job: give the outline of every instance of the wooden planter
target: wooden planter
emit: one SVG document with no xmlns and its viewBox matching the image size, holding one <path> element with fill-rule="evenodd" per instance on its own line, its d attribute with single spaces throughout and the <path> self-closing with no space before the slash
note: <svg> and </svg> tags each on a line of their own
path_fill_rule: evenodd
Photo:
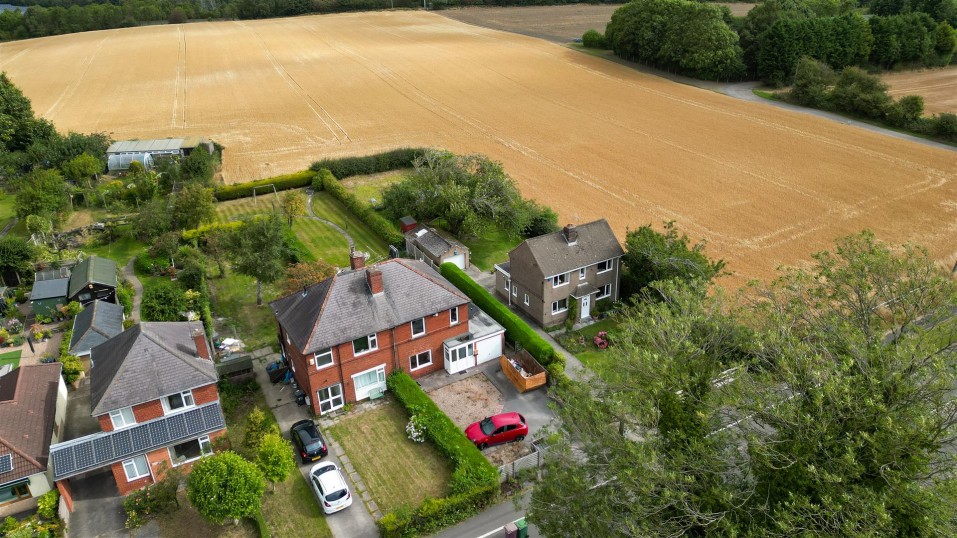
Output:
<svg viewBox="0 0 957 538">
<path fill-rule="evenodd" d="M 514 361 L 518 363 L 519 369 L 513 365 L 512 361 L 503 355 L 500 358 L 501 369 L 517 390 L 524 393 L 528 391 L 533 390 L 546 384 L 546 371 L 526 350 L 521 350 L 515 356 Z"/>
</svg>

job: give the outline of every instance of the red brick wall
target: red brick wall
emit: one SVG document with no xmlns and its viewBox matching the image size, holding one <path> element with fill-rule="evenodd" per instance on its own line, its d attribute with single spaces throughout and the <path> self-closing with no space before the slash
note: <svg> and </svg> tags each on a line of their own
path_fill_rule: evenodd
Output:
<svg viewBox="0 0 957 538">
<path fill-rule="evenodd" d="M 118 489 L 121 496 L 125 496 L 134 491 L 142 488 L 149 484 L 153 483 L 152 477 L 148 476 L 129 482 L 128 481 L 121 461 L 112 465 L 111 468 Z"/>
<path fill-rule="evenodd" d="M 217 387 L 216 384 L 210 384 L 192 390 L 194 401 L 197 406 L 217 401 L 219 400 Z"/>
<path fill-rule="evenodd" d="M 133 406 L 133 413 L 137 423 L 141 423 L 161 417 L 165 414 L 160 400 L 154 400 Z"/>
<path fill-rule="evenodd" d="M 165 474 L 172 466 L 168 448 L 161 448 L 145 454 L 153 477 L 144 477 L 128 483 L 122 462 L 115 463 L 111 467 L 120 495 L 125 496 L 154 482 L 153 476 L 157 481 L 162 479 Z M 215 445 L 214 441 L 226 434 L 226 430 L 222 429 L 209 434 L 210 441 Z M 189 473 L 193 464 L 200 460 L 195 460 L 177 467 L 185 474 Z"/>
<path fill-rule="evenodd" d="M 108 413 L 103 415 L 99 415 L 97 418 L 100 424 L 101 430 L 105 432 L 109 432 L 113 431 L 113 426 L 112 421 Z"/>
<path fill-rule="evenodd" d="M 69 512 L 73 513 L 74 507 L 74 503 L 72 495 L 72 489 L 68 480 L 56 481 L 56 486 L 59 492 L 62 501 L 64 501 Z"/>
</svg>

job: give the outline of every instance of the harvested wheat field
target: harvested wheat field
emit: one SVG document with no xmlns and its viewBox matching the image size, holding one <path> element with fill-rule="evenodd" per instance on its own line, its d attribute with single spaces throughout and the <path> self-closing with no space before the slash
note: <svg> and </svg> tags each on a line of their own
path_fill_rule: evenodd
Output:
<svg viewBox="0 0 957 538">
<path fill-rule="evenodd" d="M 890 242 L 913 240 L 927 245 L 941 259 L 952 265 L 957 254 L 957 152 L 907 142 L 838 123 L 681 85 L 538 39 L 468 25 L 428 12 L 402 11 L 147 27 L 59 36 L 0 45 L 0 65 L 33 101 L 35 110 L 64 130 L 108 131 L 115 139 L 203 135 L 226 146 L 226 181 L 238 182 L 299 170 L 320 157 L 365 154 L 403 146 L 436 146 L 462 153 L 480 152 L 502 162 L 526 195 L 556 208 L 563 223 L 606 217 L 623 240 L 626 227 L 671 220 L 695 239 L 708 239 L 710 254 L 726 258 L 738 284 L 751 277 L 769 277 L 780 264 L 794 263 L 827 246 L 838 236 L 869 228 Z"/>
<path fill-rule="evenodd" d="M 957 113 L 957 66 L 931 70 L 909 71 L 886 74 L 881 77 L 890 87 L 889 93 L 897 99 L 907 95 L 919 95 L 923 97 L 925 102 L 925 113 L 929 114 L 945 112 L 950 113 Z"/>
</svg>

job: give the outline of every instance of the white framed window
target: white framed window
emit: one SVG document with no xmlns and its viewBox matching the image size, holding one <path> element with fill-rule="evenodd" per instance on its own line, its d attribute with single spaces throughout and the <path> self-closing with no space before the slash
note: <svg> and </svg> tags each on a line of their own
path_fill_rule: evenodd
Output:
<svg viewBox="0 0 957 538">
<path fill-rule="evenodd" d="M 510 290 L 510 281 L 509 279 L 505 279 L 504 282 L 504 288 L 506 292 L 509 292 Z"/>
<path fill-rule="evenodd" d="M 527 307 L 529 304 L 529 297 L 527 293 L 525 294 L 524 295 L 524 303 Z"/>
<path fill-rule="evenodd" d="M 334 362 L 333 357 L 332 348 L 327 349 L 315 353 L 315 364 L 317 370 L 332 366 Z"/>
<path fill-rule="evenodd" d="M 568 306 L 568 299 L 564 298 L 554 302 L 552 302 L 552 313 L 554 314 L 566 311 Z"/>
<path fill-rule="evenodd" d="M 344 407 L 344 400 L 342 394 L 342 388 L 341 384 L 336 384 L 329 387 L 324 388 L 317 391 L 317 397 L 319 402 L 320 414 L 323 414 Z"/>
<path fill-rule="evenodd" d="M 584 280 L 586 277 L 586 268 L 583 267 L 579 269 L 579 280 Z"/>
<path fill-rule="evenodd" d="M 512 295 L 513 297 L 517 297 L 518 293 L 518 287 L 514 285 L 512 287 Z"/>
<path fill-rule="evenodd" d="M 603 273 L 611 270 L 613 266 L 613 260 L 605 260 L 596 264 L 597 273 Z"/>
<path fill-rule="evenodd" d="M 353 341 L 354 355 L 358 356 L 365 353 L 373 351 L 377 349 L 377 338 L 376 334 L 372 334 L 357 339 Z"/>
<path fill-rule="evenodd" d="M 432 361 L 431 350 L 426 350 L 410 357 L 410 371 L 414 371 L 420 368 L 431 365 Z"/>
<path fill-rule="evenodd" d="M 385 389 L 385 366 L 384 364 L 352 376 L 356 396 L 356 400 L 361 400 L 369 396 L 375 389 Z"/>
<path fill-rule="evenodd" d="M 601 299 L 605 298 L 610 297 L 611 293 L 611 284 L 606 284 L 598 287 L 599 291 L 595 299 Z"/>
<path fill-rule="evenodd" d="M 568 284 L 568 273 L 564 273 L 559 275 L 552 277 L 552 282 L 553 288 L 562 286 Z"/>
<path fill-rule="evenodd" d="M 172 446 L 168 448 L 170 459 L 174 467 L 194 461 L 204 456 L 212 454 L 212 448 L 210 440 L 208 436 L 204 436 L 199 438 L 191 440 Z"/>
<path fill-rule="evenodd" d="M 173 394 L 165 397 L 161 399 L 165 413 L 168 413 L 182 410 L 196 406 L 195 405 L 194 399 L 191 391 L 184 391 L 184 392 Z"/>
<path fill-rule="evenodd" d="M 426 325 L 425 318 L 419 318 L 411 322 L 411 333 L 413 338 L 421 336 L 425 334 L 426 330 Z"/>
<path fill-rule="evenodd" d="M 140 455 L 128 460 L 123 461 L 122 463 L 128 482 L 130 482 L 150 475 L 149 466 L 147 461 L 145 455 Z"/>
<path fill-rule="evenodd" d="M 459 320 L 458 315 L 458 307 L 454 307 L 450 309 L 450 324 L 457 324 Z"/>
<path fill-rule="evenodd" d="M 474 354 L 473 342 L 469 344 L 455 348 L 450 349 L 446 348 L 446 358 L 452 363 L 465 358 Z"/>
<path fill-rule="evenodd" d="M 134 415 L 131 407 L 128 407 L 110 412 L 110 417 L 113 425 L 113 429 L 116 430 L 134 425 L 136 423 Z"/>
</svg>

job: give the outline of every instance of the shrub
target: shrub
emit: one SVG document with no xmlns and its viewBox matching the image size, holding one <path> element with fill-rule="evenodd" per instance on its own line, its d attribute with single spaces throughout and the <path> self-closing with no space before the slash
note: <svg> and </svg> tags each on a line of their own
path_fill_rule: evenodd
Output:
<svg viewBox="0 0 957 538">
<path fill-rule="evenodd" d="M 181 236 L 183 241 L 187 242 L 200 239 L 204 239 L 211 231 L 220 230 L 228 232 L 239 228 L 243 225 L 241 221 L 232 221 L 223 223 L 221 222 L 203 225 L 202 225 L 197 228 L 183 231 Z"/>
<path fill-rule="evenodd" d="M 325 159 L 316 162 L 311 165 L 310 169 L 317 172 L 324 169 L 329 170 L 336 178 L 343 179 L 357 175 L 366 175 L 404 168 L 412 167 L 414 160 L 427 150 L 420 148 L 402 148 L 374 155 Z"/>
<path fill-rule="evenodd" d="M 71 343 L 72 337 L 72 328 L 65 330 L 59 348 L 59 356 L 63 357 L 69 354 L 69 348 Z"/>
<path fill-rule="evenodd" d="M 62 365 L 62 375 L 66 383 L 73 383 L 79 379 L 83 370 L 81 361 L 76 355 L 66 355 L 61 357 L 60 361 Z"/>
<path fill-rule="evenodd" d="M 123 500 L 123 508 L 127 514 L 126 529 L 134 529 L 140 527 L 158 514 L 169 513 L 179 508 L 179 503 L 176 495 L 182 476 L 178 470 L 167 466 L 162 480 L 131 493 Z"/>
<path fill-rule="evenodd" d="M 441 274 L 471 299 L 481 309 L 506 328 L 506 338 L 510 341 L 520 345 L 534 357 L 545 367 L 555 362 L 564 360 L 555 351 L 552 346 L 507 307 L 496 299 L 484 288 L 475 282 L 459 268 L 450 263 L 444 263 L 440 268 Z"/>
<path fill-rule="evenodd" d="M 608 47 L 604 34 L 594 29 L 590 29 L 584 33 L 582 37 L 582 42 L 585 47 L 599 49 L 607 49 Z"/>
<path fill-rule="evenodd" d="M 931 123 L 931 129 L 934 134 L 942 138 L 957 142 L 957 115 L 950 113 L 940 113 L 932 118 Z"/>
<path fill-rule="evenodd" d="M 144 321 L 181 321 L 181 314 L 185 309 L 185 292 L 176 282 L 166 281 L 161 281 L 145 288 L 141 308 L 141 316 Z"/>
<path fill-rule="evenodd" d="M 224 201 L 253 196 L 254 190 L 257 194 L 271 192 L 266 189 L 255 189 L 258 187 L 263 187 L 267 185 L 273 185 L 277 191 L 306 187 L 312 183 L 315 173 L 311 170 L 305 170 L 296 173 L 277 176 L 240 184 L 219 187 L 214 190 L 214 195 L 217 201 Z"/>
<path fill-rule="evenodd" d="M 887 113 L 887 119 L 891 125 L 901 128 L 912 128 L 920 122 L 924 109 L 924 100 L 922 96 L 912 95 L 903 97 L 895 103 L 889 106 Z"/>
<path fill-rule="evenodd" d="M 793 85 L 789 93 L 790 99 L 801 105 L 822 108 L 827 106 L 828 88 L 833 85 L 836 79 L 836 74 L 828 65 L 808 57 L 803 57 L 797 62 Z"/>
<path fill-rule="evenodd" d="M 887 93 L 888 86 L 878 76 L 869 74 L 857 67 L 850 67 L 843 70 L 838 77 L 834 88 L 830 93 L 831 104 L 838 110 L 872 119 L 883 119 L 893 101 Z"/>
<path fill-rule="evenodd" d="M 51 489 L 51 490 L 37 498 L 38 508 L 38 514 L 42 519 L 50 520 L 57 517 L 57 512 L 59 496 L 57 489 Z"/>
<path fill-rule="evenodd" d="M 394 372 L 387 380 L 388 388 L 409 414 L 417 417 L 417 422 L 424 425 L 424 435 L 434 444 L 438 451 L 452 463 L 453 468 L 450 483 L 450 496 L 440 499 L 427 499 L 415 510 L 400 509 L 386 515 L 378 523 L 383 536 L 387 538 L 414 535 L 429 534 L 442 527 L 453 524 L 475 514 L 487 505 L 499 490 L 498 472 L 465 435 L 435 404 L 408 373 Z"/>
<path fill-rule="evenodd" d="M 245 454 L 252 458 L 256 457 L 264 437 L 269 434 L 278 434 L 279 430 L 275 420 L 261 409 L 257 406 L 248 415 L 242 443 L 242 447 Z"/>
<path fill-rule="evenodd" d="M 335 176 L 327 169 L 322 169 L 318 173 L 324 190 L 340 201 L 376 234 L 387 243 L 401 247 L 404 243 L 404 236 L 400 233 L 382 216 L 364 205 L 350 192 L 341 185 Z"/>
<path fill-rule="evenodd" d="M 233 452 L 226 451 L 200 460 L 194 465 L 188 478 L 187 493 L 190 502 L 202 516 L 217 524 L 222 524 L 225 520 L 253 516 L 260 509 L 264 486 L 262 474 L 256 466 Z"/>
<path fill-rule="evenodd" d="M 117 298 L 118 303 L 123 306 L 124 314 L 129 317 L 132 312 L 133 300 L 135 292 L 131 283 L 125 280 L 124 279 L 116 290 Z"/>
</svg>

